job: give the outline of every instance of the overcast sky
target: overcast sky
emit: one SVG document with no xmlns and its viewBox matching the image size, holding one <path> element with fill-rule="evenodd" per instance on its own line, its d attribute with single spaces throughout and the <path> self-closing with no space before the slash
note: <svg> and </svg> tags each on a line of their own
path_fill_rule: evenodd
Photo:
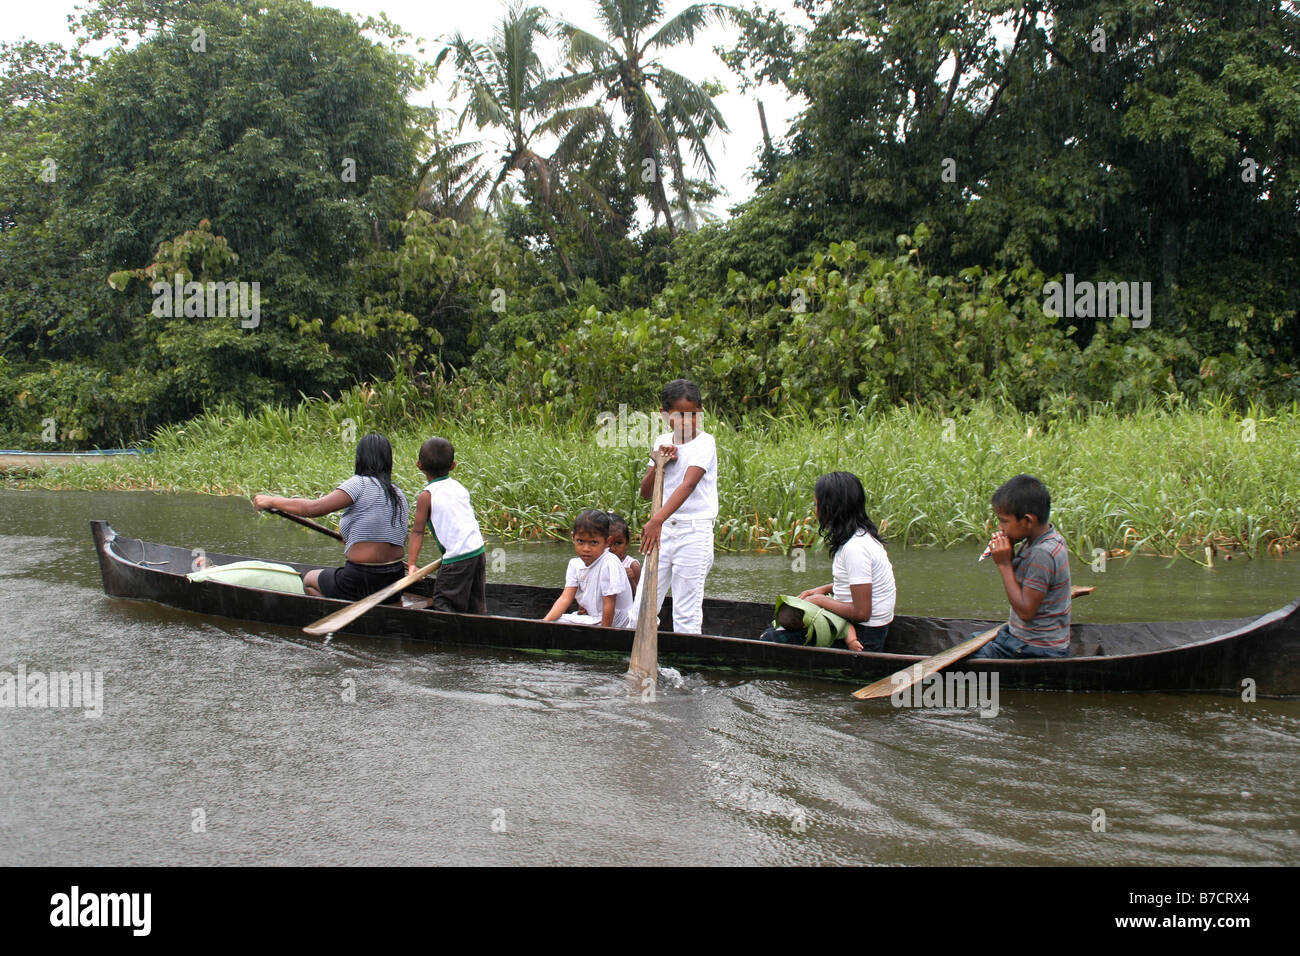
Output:
<svg viewBox="0 0 1300 956">
<path fill-rule="evenodd" d="M 726 193 L 715 205 L 715 211 L 725 217 L 728 206 L 752 196 L 753 186 L 748 171 L 755 163 L 762 137 L 755 100 L 762 98 L 771 134 L 777 140 L 784 134 L 799 105 L 787 100 L 781 88 L 769 87 L 743 95 L 737 92 L 737 79 L 713 52 L 713 46 L 726 45 L 738 34 L 734 27 L 714 28 L 698 36 L 693 46 L 674 51 L 663 58 L 669 67 L 695 80 L 719 79 L 730 91 L 716 99 L 732 131 L 716 136 L 708 145 L 717 167 L 717 178 Z M 475 0 L 453 3 L 424 0 L 340 0 L 330 3 L 316 2 L 315 7 L 330 6 L 352 14 L 372 15 L 382 12 L 410 33 L 432 41 L 459 31 L 468 37 L 487 41 L 509 5 L 503 0 Z M 47 0 L 41 3 L 15 2 L 8 3 L 0 22 L 0 36 L 11 41 L 23 37 L 41 42 L 73 42 L 66 19 L 78 5 L 85 6 L 87 0 Z M 604 35 L 595 14 L 595 5 L 587 0 L 553 0 L 539 4 L 549 11 L 595 33 Z M 785 10 L 787 18 L 802 25 L 809 21 L 787 0 L 765 0 L 764 6 Z M 690 5 L 688 0 L 665 0 L 666 19 Z M 435 94 L 439 106 L 449 105 L 444 94 Z M 426 46 L 430 60 L 437 46 Z"/>
</svg>

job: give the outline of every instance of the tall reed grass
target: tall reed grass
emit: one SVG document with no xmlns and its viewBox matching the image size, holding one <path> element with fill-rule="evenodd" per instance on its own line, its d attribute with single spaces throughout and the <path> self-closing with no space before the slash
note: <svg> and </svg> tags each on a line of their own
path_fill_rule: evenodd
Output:
<svg viewBox="0 0 1300 956">
<path fill-rule="evenodd" d="M 1022 471 L 1040 476 L 1052 491 L 1052 519 L 1078 557 L 1091 561 L 1097 553 L 1145 552 L 1207 561 L 1206 550 L 1229 549 L 1258 557 L 1300 547 L 1300 407 L 1241 416 L 1222 403 L 1193 407 L 1152 405 L 1124 417 L 1096 407 L 1048 420 L 987 404 L 954 419 L 915 407 L 847 410 L 837 417 L 814 419 L 797 409 L 730 422 L 705 416 L 719 447 L 719 548 L 781 550 L 817 542 L 811 497 L 816 476 L 835 469 L 858 473 L 866 487 L 870 513 L 892 542 L 943 547 L 986 540 L 994 522 L 988 499 L 999 483 Z M 451 439 L 457 450 L 456 477 L 470 489 L 484 532 L 511 538 L 564 538 L 575 512 L 592 505 L 621 512 L 636 525 L 648 514 L 636 491 L 648 457 L 646 447 L 600 447 L 594 413 L 569 414 L 551 407 L 513 408 L 482 393 L 441 396 L 436 405 L 412 399 L 413 389 L 391 384 L 353 388 L 337 401 L 305 399 L 295 408 L 265 408 L 253 415 L 222 407 L 156 433 L 154 455 L 107 465 L 68 468 L 5 483 L 53 488 L 139 489 L 249 496 L 259 491 L 306 496 L 324 495 L 351 472 L 355 440 L 369 430 L 383 431 L 395 445 L 395 480 L 410 496 L 425 483 L 415 464 L 419 444 L 434 433 Z"/>
</svg>

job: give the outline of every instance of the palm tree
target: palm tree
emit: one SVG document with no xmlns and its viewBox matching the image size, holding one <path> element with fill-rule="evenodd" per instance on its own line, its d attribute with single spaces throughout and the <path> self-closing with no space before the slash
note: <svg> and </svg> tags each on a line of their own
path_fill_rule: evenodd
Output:
<svg viewBox="0 0 1300 956">
<path fill-rule="evenodd" d="M 453 219 L 463 225 L 475 217 L 492 173 L 482 167 L 483 155 L 480 143 L 468 141 L 454 142 L 439 131 L 435 111 L 427 137 L 431 156 L 417 171 L 414 206 L 428 212 L 436 219 Z"/>
<path fill-rule="evenodd" d="M 651 54 L 694 39 L 695 33 L 712 23 L 739 22 L 743 14 L 737 8 L 717 3 L 696 3 L 662 24 L 663 0 L 594 0 L 609 39 L 602 39 L 564 20 L 555 21 L 566 43 L 570 66 L 575 72 L 569 83 L 573 94 L 602 88 L 607 99 L 620 101 L 627 123 L 625 146 L 631 181 L 641 187 L 650 202 L 656 224 L 662 214 L 671 234 L 675 232 L 673 210 L 664 188 L 662 170 L 670 165 L 683 226 L 691 230 L 696 222 L 682 154 L 683 141 L 689 146 L 697 166 L 703 166 L 710 181 L 716 169 L 705 142 L 715 130 L 729 130 L 712 97 L 722 90 L 709 83 L 697 83 L 663 65 Z"/>
<path fill-rule="evenodd" d="M 548 35 L 544 10 L 515 4 L 506 14 L 489 44 L 468 40 L 458 34 L 451 40 L 462 82 L 468 87 L 469 101 L 460 119 L 461 128 L 471 118 L 480 130 L 490 125 L 501 130 L 507 138 L 507 150 L 500 158 L 487 200 L 494 201 L 502 184 L 512 172 L 519 171 L 533 184 L 540 201 L 537 214 L 569 278 L 574 276 L 573 268 L 558 239 L 553 218 L 554 210 L 571 211 L 567 196 L 553 188 L 554 162 L 538 152 L 538 142 L 549 136 L 560 137 L 559 154 L 575 153 L 580 142 L 608 127 L 608 118 L 599 106 L 573 105 L 582 95 L 569 78 L 552 77 L 538 53 L 537 40 Z"/>
</svg>

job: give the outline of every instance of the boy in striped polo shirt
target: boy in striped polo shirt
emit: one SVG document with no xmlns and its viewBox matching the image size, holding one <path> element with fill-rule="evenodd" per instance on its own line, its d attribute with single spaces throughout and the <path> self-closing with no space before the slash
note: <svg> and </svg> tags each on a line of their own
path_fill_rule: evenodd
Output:
<svg viewBox="0 0 1300 956">
<path fill-rule="evenodd" d="M 467 489 L 448 474 L 455 467 L 454 446 L 444 438 L 433 437 L 422 444 L 417 465 L 430 481 L 417 497 L 415 518 L 408 541 L 409 571 L 419 569 L 418 561 L 426 526 L 443 555 L 435 580 L 432 601 L 432 610 L 479 614 L 486 614 L 485 586 L 486 572 L 485 546 Z"/>
<path fill-rule="evenodd" d="M 1071 592 L 1068 552 L 1065 541 L 1049 522 L 1050 496 L 1044 484 L 1032 475 L 1020 474 L 999 487 L 991 499 L 1000 526 L 990 543 L 990 555 L 1001 575 L 1011 607 L 1008 623 L 1001 627 L 994 639 L 969 656 L 973 658 L 1035 658 L 1068 656 Z M 1024 542 L 1018 553 L 1013 552 L 1014 545 Z"/>
</svg>

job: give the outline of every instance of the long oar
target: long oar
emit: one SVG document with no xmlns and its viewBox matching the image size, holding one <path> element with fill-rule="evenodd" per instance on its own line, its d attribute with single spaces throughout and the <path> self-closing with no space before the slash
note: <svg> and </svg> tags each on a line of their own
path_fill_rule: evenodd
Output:
<svg viewBox="0 0 1300 956">
<path fill-rule="evenodd" d="M 399 593 L 407 587 L 436 570 L 441 563 L 441 558 L 409 574 L 388 587 L 327 616 L 302 629 L 306 633 L 319 636 L 340 630 L 373 608 Z"/>
<path fill-rule="evenodd" d="M 1000 624 L 969 639 L 858 690 L 851 695 L 860 700 L 874 699 L 891 695 L 906 689 L 936 672 L 969 655 L 992 640 L 1002 625 Z M 1086 596 L 1096 590 L 1094 586 L 1072 586 L 1071 598 Z"/>
<path fill-rule="evenodd" d="M 309 519 L 275 509 L 265 509 L 270 513 L 287 519 L 301 525 L 312 529 L 329 536 L 339 541 L 343 541 L 342 535 L 338 532 L 323 525 Z"/>
<path fill-rule="evenodd" d="M 633 690 L 644 690 L 657 683 L 658 670 L 657 661 L 657 638 L 658 628 L 657 585 L 660 542 L 656 542 L 645 556 L 644 569 L 638 586 L 641 594 L 633 645 L 629 665 L 628 675 L 633 683 Z M 652 454 L 656 469 L 653 487 L 651 516 L 655 515 L 662 506 L 664 457 L 657 449 Z"/>
</svg>

